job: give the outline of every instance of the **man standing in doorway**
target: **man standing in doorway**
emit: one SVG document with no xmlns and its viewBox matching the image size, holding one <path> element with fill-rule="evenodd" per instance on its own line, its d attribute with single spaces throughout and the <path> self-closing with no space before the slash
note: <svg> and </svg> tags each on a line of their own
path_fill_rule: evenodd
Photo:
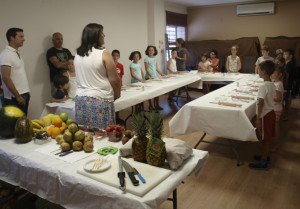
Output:
<svg viewBox="0 0 300 209">
<path fill-rule="evenodd" d="M 23 60 L 18 50 L 20 46 L 21 48 L 25 40 L 24 36 L 23 29 L 17 28 L 11 28 L 7 31 L 6 36 L 8 43 L 5 49 L 1 52 L 0 57 L 1 76 L 3 88 L 4 96 L 4 106 L 10 105 L 14 105 L 18 107 L 27 115 L 28 111 L 28 107 L 30 98 L 30 91 Z"/>
<path fill-rule="evenodd" d="M 62 47 L 63 43 L 63 37 L 61 33 L 57 32 L 52 35 L 52 39 L 53 47 L 47 50 L 47 62 L 49 66 L 50 70 L 50 71 L 51 93 L 52 97 L 56 90 L 53 84 L 53 80 L 55 76 L 56 75 L 61 74 L 67 71 L 68 69 L 68 61 L 72 56 L 71 52 L 67 49 Z"/>
</svg>

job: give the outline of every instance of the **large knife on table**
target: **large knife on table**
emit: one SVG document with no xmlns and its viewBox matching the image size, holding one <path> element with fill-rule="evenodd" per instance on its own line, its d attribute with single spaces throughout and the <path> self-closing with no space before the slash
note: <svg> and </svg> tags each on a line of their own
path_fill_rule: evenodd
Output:
<svg viewBox="0 0 300 209">
<path fill-rule="evenodd" d="M 135 176 L 135 172 L 133 168 L 130 164 L 123 160 L 122 159 L 122 163 L 131 181 L 134 186 L 138 186 L 139 185 L 139 181 L 137 180 L 136 180 Z"/>
<path fill-rule="evenodd" d="M 118 177 L 120 181 L 120 188 L 123 192 L 124 191 L 126 190 L 125 181 L 125 172 L 123 172 L 123 168 L 121 156 L 119 156 L 118 159 L 119 164 L 119 168 Z"/>
</svg>

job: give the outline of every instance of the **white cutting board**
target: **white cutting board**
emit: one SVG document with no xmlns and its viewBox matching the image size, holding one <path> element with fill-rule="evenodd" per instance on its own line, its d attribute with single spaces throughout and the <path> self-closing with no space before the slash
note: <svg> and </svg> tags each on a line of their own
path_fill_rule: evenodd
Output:
<svg viewBox="0 0 300 209">
<path fill-rule="evenodd" d="M 146 181 L 145 185 L 141 181 L 136 174 L 135 178 L 140 181 L 138 186 L 134 186 L 131 181 L 127 174 L 126 170 L 123 167 L 123 171 L 126 173 L 125 176 L 126 191 L 135 195 L 142 197 L 153 188 L 167 178 L 171 173 L 171 171 L 166 169 L 153 166 L 135 161 L 132 158 L 128 159 L 121 158 L 128 162 L 132 167 L 136 168 Z M 120 187 L 119 179 L 117 175 L 119 171 L 118 158 L 117 156 L 110 156 L 111 167 L 107 170 L 97 173 L 91 173 L 84 170 L 83 167 L 80 168 L 76 171 L 80 174 L 111 186 L 118 188 Z"/>
</svg>

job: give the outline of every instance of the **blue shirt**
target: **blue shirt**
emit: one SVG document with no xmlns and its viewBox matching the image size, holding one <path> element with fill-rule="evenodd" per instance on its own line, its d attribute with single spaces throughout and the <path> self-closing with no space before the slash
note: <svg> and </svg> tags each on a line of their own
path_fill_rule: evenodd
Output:
<svg viewBox="0 0 300 209">
<path fill-rule="evenodd" d="M 57 90 L 54 96 L 52 96 L 56 99 L 61 99 L 65 97 L 66 95 L 66 93 L 60 90 Z"/>
<path fill-rule="evenodd" d="M 130 65 L 130 68 L 132 68 L 134 72 L 133 73 L 136 77 L 142 80 L 141 65 L 142 64 L 138 63 L 137 64 L 132 62 Z M 131 79 L 131 83 L 136 83 L 141 81 L 135 79 L 135 78 L 132 77 Z"/>
<path fill-rule="evenodd" d="M 156 78 L 157 78 L 156 69 L 156 57 L 151 57 L 153 58 L 147 57 L 146 57 L 144 61 L 146 63 L 148 63 L 148 68 L 151 75 L 153 79 Z M 150 78 L 150 76 L 147 72 L 146 70 L 146 73 L 145 78 L 148 79 Z"/>
</svg>

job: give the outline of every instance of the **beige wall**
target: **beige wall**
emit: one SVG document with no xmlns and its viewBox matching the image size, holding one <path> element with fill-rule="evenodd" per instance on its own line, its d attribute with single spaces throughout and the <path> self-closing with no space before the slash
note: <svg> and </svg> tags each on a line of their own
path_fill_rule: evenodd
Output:
<svg viewBox="0 0 300 209">
<path fill-rule="evenodd" d="M 261 44 L 265 39 L 265 37 L 271 37 L 283 35 L 291 37 L 300 36 L 300 28 L 299 24 L 300 16 L 300 1 L 288 1 L 284 2 L 276 2 L 276 12 L 274 15 L 256 16 L 238 17 L 236 14 L 236 5 L 229 5 L 209 7 L 188 8 L 188 41 L 195 41 L 217 39 L 221 40 L 232 39 L 243 37 L 259 37 Z"/>
<path fill-rule="evenodd" d="M 4 48 L 7 43 L 5 36 L 7 29 L 11 27 L 18 27 L 23 28 L 26 40 L 23 47 L 19 49 L 24 60 L 32 96 L 29 108 L 29 117 L 38 119 L 46 103 L 50 101 L 50 92 L 49 69 L 46 62 L 46 50 L 52 46 L 51 41 L 51 34 L 58 31 L 64 35 L 64 47 L 69 48 L 73 55 L 80 42 L 81 33 L 85 25 L 92 22 L 100 23 L 104 26 L 105 40 L 105 46 L 110 51 L 116 48 L 120 50 L 121 54 L 120 62 L 124 65 L 125 75 L 123 81 L 126 83 L 130 82 L 130 74 L 128 69 L 130 62 L 128 58 L 130 53 L 135 50 L 139 50 L 143 55 L 148 43 L 148 2 L 153 0 L 88 0 L 84 1 L 80 0 L 11 0 L 1 0 L 0 13 L 0 51 Z M 155 26 L 160 29 L 156 31 L 163 37 L 165 32 L 159 25 L 164 25 L 165 21 L 160 20 Z M 164 0 L 156 0 L 158 4 L 163 4 Z M 164 12 L 164 6 L 162 10 L 157 11 L 159 14 Z M 153 44 L 157 44 L 156 40 Z"/>
</svg>

